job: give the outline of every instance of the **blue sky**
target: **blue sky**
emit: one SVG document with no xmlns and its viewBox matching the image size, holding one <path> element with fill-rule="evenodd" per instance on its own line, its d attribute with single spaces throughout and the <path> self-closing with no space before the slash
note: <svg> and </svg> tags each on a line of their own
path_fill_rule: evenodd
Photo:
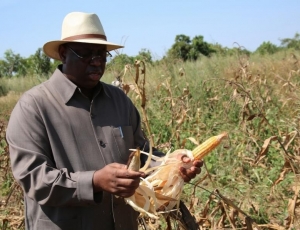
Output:
<svg viewBox="0 0 300 230">
<path fill-rule="evenodd" d="M 73 11 L 79 11 L 98 14 L 102 23 L 109 41 L 121 44 L 126 46 L 120 52 L 134 57 L 142 49 L 149 49 L 154 58 L 161 58 L 172 45 L 176 35 L 183 34 L 192 38 L 199 35 L 203 35 L 205 41 L 211 43 L 217 43 L 230 48 L 236 47 L 235 42 L 253 52 L 264 40 L 280 46 L 280 39 L 287 38 L 293 38 L 296 33 L 300 33 L 300 0 L 184 0 L 151 0 L 147 1 L 127 0 L 58 0 L 0 0 L 0 58 L 2 58 L 5 51 L 9 49 L 23 57 L 27 57 L 32 54 L 47 41 L 60 39 L 62 21 L 66 14 Z"/>
</svg>

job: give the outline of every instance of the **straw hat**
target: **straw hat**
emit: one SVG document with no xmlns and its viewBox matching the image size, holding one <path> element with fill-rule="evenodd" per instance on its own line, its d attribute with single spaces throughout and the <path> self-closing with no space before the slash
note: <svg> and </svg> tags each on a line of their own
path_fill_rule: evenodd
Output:
<svg viewBox="0 0 300 230">
<path fill-rule="evenodd" d="M 60 57 L 58 53 L 58 49 L 61 44 L 72 42 L 76 42 L 98 44 L 102 44 L 107 46 L 107 52 L 115 49 L 122 48 L 123 46 L 109 42 L 108 42 L 103 28 L 99 18 L 96 14 L 85 13 L 81 12 L 73 12 L 66 15 L 63 21 L 62 28 L 61 40 L 57 40 L 48 42 L 44 44 L 43 49 L 46 55 L 56 60 L 60 60 Z"/>
</svg>

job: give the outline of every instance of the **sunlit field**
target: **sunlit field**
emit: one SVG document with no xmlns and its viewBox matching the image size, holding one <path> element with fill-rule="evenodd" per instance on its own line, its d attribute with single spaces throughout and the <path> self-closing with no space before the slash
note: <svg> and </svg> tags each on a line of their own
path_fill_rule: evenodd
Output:
<svg viewBox="0 0 300 230">
<path fill-rule="evenodd" d="M 210 137 L 224 132 L 228 132 L 228 137 L 214 150 L 203 159 L 205 163 L 200 174 L 189 184 L 185 185 L 182 199 L 202 229 L 300 229 L 300 201 L 299 197 L 300 183 L 300 141 L 299 134 L 300 116 L 299 105 L 300 93 L 299 89 L 300 79 L 300 52 L 287 50 L 271 55 L 244 55 L 222 56 L 202 57 L 194 62 L 185 62 L 174 60 L 162 61 L 153 65 L 138 59 L 135 64 L 119 67 L 109 66 L 102 80 L 108 83 L 118 80 L 120 87 L 134 102 L 141 114 L 145 133 L 154 146 L 166 153 L 181 148 L 192 149 Z M 11 110 L 23 92 L 47 79 L 34 76 L 13 78 L 0 78 L 1 85 L 8 92 L 0 97 L 0 123 L 1 197 L 0 226 L 4 229 L 24 229 L 24 215 L 21 190 L 13 178 L 10 171 L 7 145 L 5 139 L 5 129 Z M 157 221 L 144 220 L 149 224 L 149 229 L 166 229 L 166 221 L 162 218 Z"/>
</svg>

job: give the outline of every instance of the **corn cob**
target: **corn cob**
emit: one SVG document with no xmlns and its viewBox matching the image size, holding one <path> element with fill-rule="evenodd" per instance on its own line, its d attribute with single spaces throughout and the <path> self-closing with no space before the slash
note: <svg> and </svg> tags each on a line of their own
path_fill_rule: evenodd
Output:
<svg viewBox="0 0 300 230">
<path fill-rule="evenodd" d="M 194 159 L 199 160 L 203 159 L 205 156 L 219 145 L 223 139 L 223 138 L 227 137 L 227 133 L 225 132 L 215 136 L 213 136 L 211 137 L 201 144 L 194 149 L 193 150 L 192 152 Z"/>
<path fill-rule="evenodd" d="M 157 219 L 159 213 L 174 211 L 176 204 L 178 204 L 184 185 L 184 180 L 180 175 L 179 168 L 182 167 L 190 168 L 193 162 L 185 163 L 178 159 L 177 154 L 185 154 L 193 160 L 201 160 L 210 152 L 218 146 L 225 137 L 227 137 L 227 133 L 224 133 L 211 137 L 191 151 L 184 149 L 175 150 L 173 153 L 169 153 L 162 157 L 155 160 L 162 161 L 162 163 L 158 168 L 157 166 L 146 170 L 147 171 L 153 171 L 153 173 L 144 179 L 142 179 L 138 188 L 133 196 L 125 199 L 127 203 L 142 215 L 147 215 L 151 218 Z M 135 153 L 131 155 L 132 161 L 128 165 L 128 169 L 137 170 L 139 163 L 139 154 L 144 152 L 135 149 Z M 149 157 L 155 158 L 150 152 Z"/>
</svg>

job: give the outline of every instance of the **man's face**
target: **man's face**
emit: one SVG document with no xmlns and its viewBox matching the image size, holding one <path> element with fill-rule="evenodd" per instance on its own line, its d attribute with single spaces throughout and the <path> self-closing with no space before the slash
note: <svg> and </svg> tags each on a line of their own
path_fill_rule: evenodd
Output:
<svg viewBox="0 0 300 230">
<path fill-rule="evenodd" d="M 105 70 L 106 62 L 106 46 L 104 45 L 93 44 L 83 43 L 68 43 L 60 46 L 59 51 L 63 65 L 63 73 L 75 84 L 80 88 L 85 89 L 91 89 L 95 87 L 103 75 Z"/>
</svg>

